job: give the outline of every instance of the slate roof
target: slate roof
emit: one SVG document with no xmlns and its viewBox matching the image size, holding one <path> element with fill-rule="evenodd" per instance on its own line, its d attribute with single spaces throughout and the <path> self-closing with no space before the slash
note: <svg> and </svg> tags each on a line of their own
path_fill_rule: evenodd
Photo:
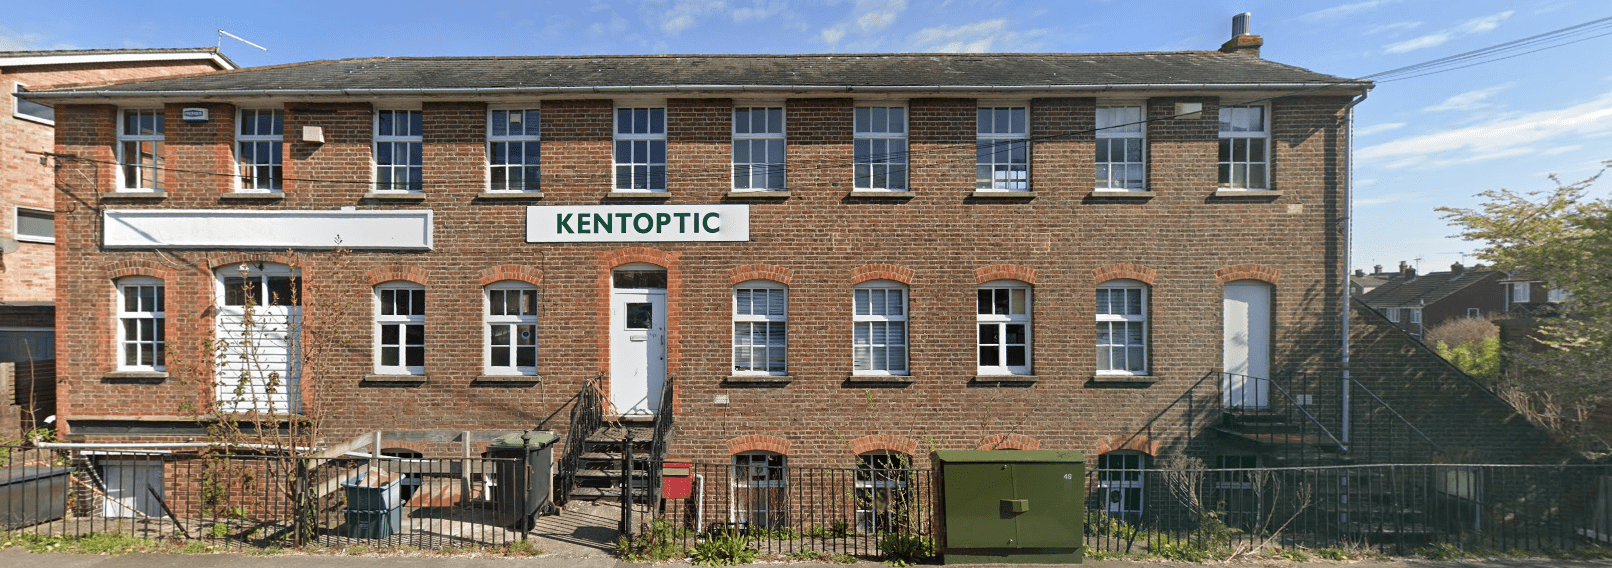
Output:
<svg viewBox="0 0 1612 568">
<path fill-rule="evenodd" d="M 1402 273 L 1378 273 L 1369 276 L 1385 277 L 1386 281 L 1361 296 L 1360 300 L 1373 307 L 1389 307 L 1431 305 L 1465 288 L 1497 274 L 1503 276 L 1503 271 L 1466 269 L 1462 272 L 1433 272 L 1408 278 Z M 1489 280 L 1493 284 L 1499 280 Z"/>
<path fill-rule="evenodd" d="M 556 56 L 534 57 L 391 57 L 317 61 L 189 76 L 126 82 L 109 86 L 39 92 L 45 98 L 95 94 L 116 96 L 298 92 L 403 92 L 497 89 L 525 91 L 640 88 L 650 90 L 709 87 L 840 88 L 876 87 L 1081 88 L 1120 86 L 1283 88 L 1338 85 L 1355 92 L 1370 88 L 1371 83 L 1327 75 L 1250 56 L 1208 51 L 1086 54 L 897 54 Z"/>
<path fill-rule="evenodd" d="M 0 66 L 37 65 L 40 58 L 67 58 L 91 60 L 104 60 L 110 57 L 116 57 L 120 60 L 142 60 L 141 56 L 149 56 L 153 59 L 173 59 L 171 55 L 194 55 L 196 59 L 211 58 L 215 57 L 225 62 L 229 69 L 238 69 L 236 65 L 216 47 L 173 48 L 105 49 L 0 51 Z"/>
</svg>

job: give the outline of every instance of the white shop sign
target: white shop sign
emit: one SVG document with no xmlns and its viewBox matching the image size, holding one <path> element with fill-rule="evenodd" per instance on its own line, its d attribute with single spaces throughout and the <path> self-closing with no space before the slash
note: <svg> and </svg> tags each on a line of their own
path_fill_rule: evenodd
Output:
<svg viewBox="0 0 1612 568">
<path fill-rule="evenodd" d="M 110 248 L 332 249 L 338 246 L 349 249 L 431 250 L 432 246 L 432 210 L 272 210 L 262 211 L 220 210 L 109 210 L 104 212 L 103 246 Z"/>
<path fill-rule="evenodd" d="M 528 206 L 527 242 L 540 243 L 608 242 L 744 242 L 749 240 L 749 205 L 605 205 L 601 206 Z"/>
</svg>

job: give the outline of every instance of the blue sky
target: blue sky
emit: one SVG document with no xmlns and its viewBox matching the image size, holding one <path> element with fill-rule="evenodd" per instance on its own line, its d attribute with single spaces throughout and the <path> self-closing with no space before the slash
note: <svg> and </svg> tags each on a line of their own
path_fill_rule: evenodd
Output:
<svg viewBox="0 0 1612 568">
<path fill-rule="evenodd" d="M 219 27 L 270 49 L 266 53 L 225 37 L 223 51 L 242 66 L 370 56 L 890 52 L 1095 52 L 1215 49 L 1228 38 L 1232 14 L 1253 12 L 1253 32 L 1264 37 L 1264 58 L 1338 76 L 1359 77 L 1611 16 L 1612 4 L 1603 0 L 1465 1 L 1426 0 L 980 1 L 819 1 L 743 0 L 611 2 L 589 1 L 506 3 L 393 0 L 388 2 L 94 2 L 58 0 L 47 10 L 12 10 L 0 24 L 0 50 L 213 46 Z M 1354 268 L 1417 262 L 1424 271 L 1443 270 L 1475 247 L 1458 239 L 1433 210 L 1437 206 L 1474 206 L 1477 191 L 1505 187 L 1522 190 L 1550 188 L 1548 173 L 1575 180 L 1595 172 L 1612 154 L 1612 65 L 1607 64 L 1612 35 L 1470 68 L 1380 84 L 1357 110 Z M 1593 192 L 1605 196 L 1612 180 Z"/>
</svg>

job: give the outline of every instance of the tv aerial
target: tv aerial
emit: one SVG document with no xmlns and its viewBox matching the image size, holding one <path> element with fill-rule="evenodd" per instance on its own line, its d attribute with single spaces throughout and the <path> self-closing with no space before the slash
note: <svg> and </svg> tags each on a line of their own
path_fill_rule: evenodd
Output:
<svg viewBox="0 0 1612 568">
<path fill-rule="evenodd" d="M 221 50 L 221 44 L 223 36 L 227 36 L 246 44 L 264 51 L 268 51 L 267 48 L 257 44 L 221 29 L 218 29 L 217 41 L 215 43 L 215 48 Z"/>
</svg>

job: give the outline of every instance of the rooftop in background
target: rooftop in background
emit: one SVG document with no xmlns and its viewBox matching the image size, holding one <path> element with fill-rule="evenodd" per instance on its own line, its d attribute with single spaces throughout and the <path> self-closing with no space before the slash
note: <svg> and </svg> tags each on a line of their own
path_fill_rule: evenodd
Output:
<svg viewBox="0 0 1612 568">
<path fill-rule="evenodd" d="M 1393 272 L 1380 271 L 1370 274 L 1356 274 L 1351 277 L 1356 283 L 1368 287 L 1368 291 L 1359 299 L 1372 307 L 1391 307 L 1425 305 L 1431 304 L 1502 271 L 1487 269 L 1482 265 L 1463 267 L 1458 264 L 1451 267 L 1452 271 L 1417 274 L 1414 269 L 1402 265 L 1401 270 Z"/>
<path fill-rule="evenodd" d="M 224 70 L 234 70 L 239 68 L 215 47 L 189 48 L 109 49 L 61 50 L 0 51 L 0 68 L 19 66 L 88 64 L 149 61 L 203 59 L 211 59 Z"/>
<path fill-rule="evenodd" d="M 1250 56 L 1209 51 L 1100 54 L 882 54 L 846 55 L 721 55 L 372 58 L 316 61 L 201 75 L 128 82 L 91 88 L 66 88 L 35 93 L 31 98 L 50 99 L 88 96 L 317 95 L 333 96 L 480 93 L 485 94 L 621 92 L 643 90 L 853 91 L 860 88 L 882 90 L 962 90 L 1013 93 L 1060 90 L 1143 90 L 1150 89 L 1257 90 L 1284 89 L 1354 95 L 1371 88 L 1371 82 L 1327 75 Z"/>
</svg>

